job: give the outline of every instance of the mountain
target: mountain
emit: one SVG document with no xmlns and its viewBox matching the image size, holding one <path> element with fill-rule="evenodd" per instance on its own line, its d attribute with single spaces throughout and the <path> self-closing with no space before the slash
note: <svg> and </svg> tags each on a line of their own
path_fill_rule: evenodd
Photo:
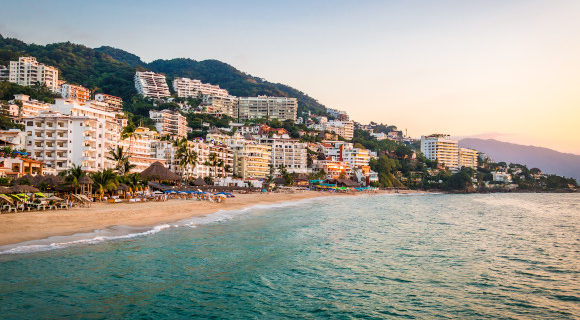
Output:
<svg viewBox="0 0 580 320">
<path fill-rule="evenodd" d="M 199 61 L 183 58 L 167 60 L 156 60 L 150 63 L 145 63 L 138 56 L 120 49 L 104 46 L 95 49 L 69 42 L 49 44 L 44 46 L 32 44 L 27 44 L 17 39 L 5 38 L 0 34 L 0 65 L 7 65 L 10 60 L 14 60 L 23 55 L 35 56 L 39 62 L 57 67 L 60 72 L 60 78 L 68 82 L 82 85 L 93 90 L 123 97 L 127 101 L 136 94 L 133 79 L 136 70 L 149 70 L 167 75 L 169 79 L 176 77 L 187 77 L 199 79 L 204 82 L 220 85 L 234 95 L 239 96 L 249 96 L 264 95 L 294 97 L 298 99 L 299 109 L 299 114 L 310 111 L 316 114 L 326 114 L 326 108 L 315 99 L 296 89 L 283 84 L 269 82 L 257 77 L 242 72 L 230 65 L 216 60 L 209 60 Z"/>
<path fill-rule="evenodd" d="M 545 173 L 555 174 L 574 178 L 580 181 L 580 155 L 559 152 L 548 148 L 516 144 L 504 142 L 492 139 L 465 138 L 459 141 L 459 146 L 476 149 L 489 155 L 494 161 L 498 162 L 502 161 L 516 163 L 524 164 L 531 168 L 535 167 L 541 169 Z"/>
</svg>

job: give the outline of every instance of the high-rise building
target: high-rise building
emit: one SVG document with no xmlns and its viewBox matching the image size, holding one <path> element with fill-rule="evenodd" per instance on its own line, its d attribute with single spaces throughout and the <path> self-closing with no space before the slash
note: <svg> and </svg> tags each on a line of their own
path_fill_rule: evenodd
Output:
<svg viewBox="0 0 580 320">
<path fill-rule="evenodd" d="M 261 118 L 285 120 L 289 120 L 296 121 L 297 113 L 297 98 L 277 97 L 259 96 L 257 97 L 238 97 L 238 113 L 237 117 L 241 120 L 257 119 Z"/>
<path fill-rule="evenodd" d="M 23 118 L 36 116 L 42 111 L 46 111 L 50 110 L 50 104 L 46 103 L 36 100 L 30 99 L 30 96 L 22 94 L 15 94 L 14 97 L 14 101 L 19 101 L 23 105 L 19 109 L 17 114 L 14 120 L 19 121 Z"/>
<path fill-rule="evenodd" d="M 144 170 L 154 163 L 158 161 L 165 164 L 165 158 L 157 158 L 155 155 L 154 149 L 159 141 L 160 135 L 156 132 L 144 127 L 137 127 L 131 136 L 127 137 L 119 141 L 119 146 L 122 146 L 124 151 L 129 157 L 129 162 L 135 166 L 130 172 L 140 172 Z"/>
<path fill-rule="evenodd" d="M 183 78 L 175 78 L 173 81 L 173 87 L 178 97 L 196 97 L 201 94 L 202 95 L 225 96 L 229 95 L 228 91 L 219 87 L 219 85 L 215 85 L 203 83 L 199 80 L 195 79 Z"/>
<path fill-rule="evenodd" d="M 450 135 L 435 134 L 427 136 L 421 136 L 421 151 L 427 159 L 434 161 L 437 160 L 439 164 L 448 167 L 451 171 L 456 171 L 460 168 L 459 163 L 459 152 L 458 141 L 450 139 Z"/>
<path fill-rule="evenodd" d="M 62 98 L 68 99 L 72 99 L 76 100 L 80 102 L 85 102 L 90 100 L 90 90 L 82 86 L 78 85 L 64 83 L 61 87 L 61 90 L 60 90 Z"/>
<path fill-rule="evenodd" d="M 166 81 L 165 75 L 147 71 L 145 72 L 136 72 L 134 80 L 136 89 L 142 96 L 159 99 L 160 98 L 169 97 L 170 93 L 169 88 Z"/>
<path fill-rule="evenodd" d="M 258 136 L 257 141 L 262 144 L 269 145 L 271 148 L 271 160 L 270 164 L 277 170 L 281 166 L 285 167 L 288 172 L 301 173 L 308 173 L 307 160 L 307 151 L 306 144 L 300 142 L 296 139 L 290 139 L 286 134 L 281 137 L 276 136 L 265 135 Z"/>
<path fill-rule="evenodd" d="M 478 151 L 473 149 L 465 148 L 459 148 L 459 167 L 467 167 L 471 168 L 476 169 L 478 164 Z"/>
<path fill-rule="evenodd" d="M 180 112 L 167 109 L 159 111 L 153 110 L 149 112 L 150 117 L 155 123 L 156 130 L 162 135 L 169 135 L 175 137 L 186 137 L 188 132 L 187 121 L 186 119 Z"/>
<path fill-rule="evenodd" d="M 261 144 L 255 141 L 244 139 L 240 134 L 236 134 L 231 138 L 226 140 L 226 145 L 233 151 L 233 174 L 245 179 L 254 178 L 265 178 L 269 173 L 269 166 L 271 162 L 271 148 L 269 145 Z"/>
<path fill-rule="evenodd" d="M 38 63 L 35 57 L 20 57 L 18 61 L 10 61 L 8 81 L 24 86 L 31 86 L 37 83 L 46 85 L 51 91 L 58 92 L 58 75 L 59 71 L 54 67 Z"/>
<path fill-rule="evenodd" d="M 74 100 L 57 99 L 50 111 L 41 111 L 38 116 L 23 119 L 27 134 L 26 149 L 34 158 L 44 161 L 46 167 L 59 172 L 69 169 L 73 164 L 81 166 L 83 170 L 93 172 L 114 167 L 113 161 L 106 158 L 108 154 L 119 142 L 120 138 L 121 126 L 117 118 L 117 114 L 94 108 L 89 104 L 82 104 Z"/>
<path fill-rule="evenodd" d="M 238 98 L 234 96 L 230 96 L 228 95 L 224 96 L 214 95 L 203 95 L 203 101 L 201 106 L 205 109 L 205 112 L 210 114 L 217 115 L 226 115 L 234 118 L 238 118 Z"/>
</svg>

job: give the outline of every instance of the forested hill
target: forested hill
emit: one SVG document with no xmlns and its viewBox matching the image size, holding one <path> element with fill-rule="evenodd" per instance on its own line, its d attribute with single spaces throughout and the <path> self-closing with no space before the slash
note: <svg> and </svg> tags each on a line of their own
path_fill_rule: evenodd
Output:
<svg viewBox="0 0 580 320">
<path fill-rule="evenodd" d="M 317 114 L 326 114 L 326 108 L 311 97 L 296 89 L 279 83 L 272 83 L 242 72 L 227 64 L 216 60 L 210 60 L 198 61 L 182 58 L 167 60 L 157 60 L 150 63 L 144 63 L 138 56 L 119 49 L 104 46 L 94 49 L 68 42 L 43 45 L 27 44 L 17 39 L 5 38 L 0 35 L 0 65 L 8 65 L 8 61 L 17 59 L 20 55 L 30 55 L 36 57 L 38 61 L 59 68 L 61 79 L 71 83 L 80 84 L 90 89 L 122 97 L 127 100 L 136 94 L 133 81 L 135 70 L 148 70 L 166 74 L 169 78 L 180 77 L 187 77 L 199 79 L 204 82 L 217 84 L 226 89 L 233 95 L 240 96 L 248 96 L 265 95 L 295 97 L 299 102 L 299 113 L 303 111 L 311 111 Z"/>
</svg>

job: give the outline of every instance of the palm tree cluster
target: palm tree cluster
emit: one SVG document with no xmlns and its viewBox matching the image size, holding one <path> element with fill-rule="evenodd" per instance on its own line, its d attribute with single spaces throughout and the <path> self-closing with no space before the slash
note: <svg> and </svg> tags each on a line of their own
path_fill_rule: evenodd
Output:
<svg viewBox="0 0 580 320">
<path fill-rule="evenodd" d="M 190 170 L 194 169 L 197 164 L 198 159 L 198 155 L 195 151 L 191 149 L 186 138 L 174 140 L 174 144 L 177 148 L 176 156 L 179 161 L 179 165 L 184 173 L 186 179 L 187 177 L 188 179 Z"/>
</svg>

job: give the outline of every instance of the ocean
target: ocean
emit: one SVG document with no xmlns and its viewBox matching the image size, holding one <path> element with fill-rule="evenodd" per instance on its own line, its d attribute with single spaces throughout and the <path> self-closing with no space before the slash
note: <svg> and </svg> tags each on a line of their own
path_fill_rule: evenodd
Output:
<svg viewBox="0 0 580 320">
<path fill-rule="evenodd" d="M 580 319 L 580 194 L 509 194 L 461 195 L 427 194 L 423 195 L 386 195 L 320 198 L 280 205 L 258 206 L 245 210 L 226 212 L 146 229 L 113 228 L 88 235 L 54 238 L 46 241 L 2 248 L 0 256 L 0 319 L 325 319 Z"/>
</svg>

